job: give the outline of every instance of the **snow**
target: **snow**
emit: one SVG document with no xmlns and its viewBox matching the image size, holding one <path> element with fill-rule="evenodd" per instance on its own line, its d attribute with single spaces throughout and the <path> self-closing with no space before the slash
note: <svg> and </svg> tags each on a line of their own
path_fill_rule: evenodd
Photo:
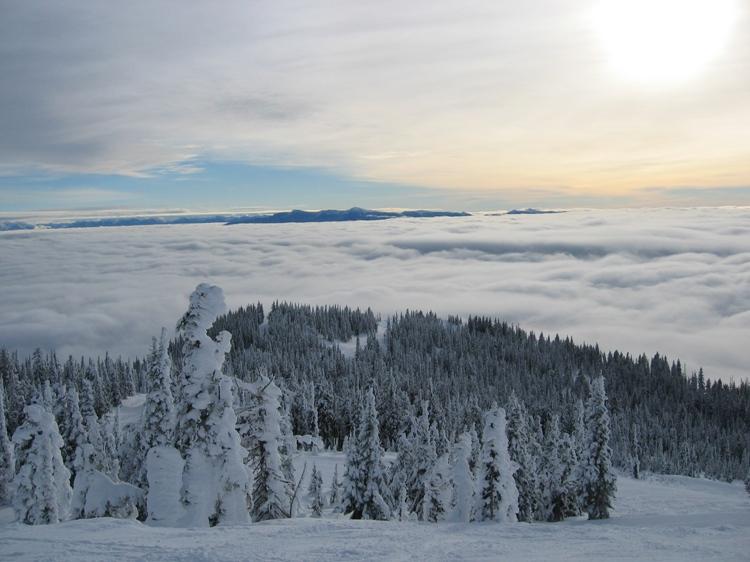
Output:
<svg viewBox="0 0 750 562">
<path fill-rule="evenodd" d="M 119 413 L 120 429 L 124 429 L 128 425 L 135 425 L 140 423 L 142 412 L 147 396 L 146 394 L 136 394 L 124 399 L 118 409 Z"/>
<path fill-rule="evenodd" d="M 639 481 L 620 474 L 612 518 L 595 522 L 579 518 L 557 523 L 482 524 L 355 521 L 344 519 L 325 508 L 323 519 L 304 517 L 288 520 L 274 520 L 256 524 L 197 529 L 177 529 L 149 526 L 134 521 L 102 518 L 31 527 L 10 522 L 13 511 L 0 509 L 0 548 L 0 559 L 18 561 L 55 559 L 60 561 L 163 560 L 205 561 L 238 560 L 432 560 L 655 560 L 747 560 L 750 549 L 750 499 L 738 481 L 733 484 L 685 477 L 648 475 Z M 296 454 L 295 463 L 298 475 L 305 461 L 310 469 L 313 461 L 321 472 L 326 497 L 336 463 L 342 475 L 344 459 L 343 453 Z M 309 485 L 309 468 L 303 487 Z"/>
</svg>

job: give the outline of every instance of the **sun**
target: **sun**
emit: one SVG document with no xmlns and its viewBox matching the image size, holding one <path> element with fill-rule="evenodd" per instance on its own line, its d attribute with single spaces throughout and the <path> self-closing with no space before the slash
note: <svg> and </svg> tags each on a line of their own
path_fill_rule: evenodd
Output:
<svg viewBox="0 0 750 562">
<path fill-rule="evenodd" d="M 596 7 L 594 15 L 594 25 L 602 40 L 609 64 L 616 74 L 627 80 L 652 84 L 667 84 L 688 80 L 701 72 L 717 58 L 725 47 L 738 12 L 736 0 L 602 0 Z"/>
</svg>

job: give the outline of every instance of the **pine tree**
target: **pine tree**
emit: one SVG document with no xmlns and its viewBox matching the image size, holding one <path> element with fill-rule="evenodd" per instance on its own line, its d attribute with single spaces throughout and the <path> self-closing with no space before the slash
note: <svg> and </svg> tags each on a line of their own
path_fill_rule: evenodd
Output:
<svg viewBox="0 0 750 562">
<path fill-rule="evenodd" d="M 62 413 L 60 417 L 59 426 L 64 443 L 62 450 L 62 455 L 64 463 L 71 473 L 71 477 L 74 481 L 77 470 L 82 466 L 82 460 L 78 456 L 79 449 L 86 441 L 86 431 L 79 405 L 79 396 L 75 387 L 71 385 L 64 393 L 62 400 Z"/>
<path fill-rule="evenodd" d="M 281 450 L 283 439 L 281 427 L 281 408 L 280 403 L 281 391 L 275 383 L 262 376 L 256 383 L 257 390 L 255 395 L 250 424 L 252 435 L 250 440 L 254 445 L 250 452 L 254 476 L 252 517 L 254 521 L 261 521 L 291 517 L 292 501 L 292 483 L 287 479 L 283 469 Z"/>
<path fill-rule="evenodd" d="M 364 519 L 387 520 L 390 516 L 390 508 L 387 500 L 390 496 L 385 481 L 385 469 L 382 459 L 384 453 L 380 444 L 379 429 L 374 393 L 371 386 L 367 393 L 360 418 L 359 428 L 353 446 L 353 454 L 348 459 L 344 487 L 344 501 L 345 511 L 352 511 L 352 519 Z"/>
<path fill-rule="evenodd" d="M 590 519 L 604 519 L 609 517 L 609 513 L 616 490 L 616 477 L 611 465 L 610 432 L 610 418 L 606 402 L 605 379 L 601 376 L 593 381 L 590 395 L 587 405 L 587 415 L 586 419 L 588 431 L 587 446 L 587 458 L 584 476 L 585 504 Z"/>
<path fill-rule="evenodd" d="M 71 497 L 70 474 L 63 462 L 60 450 L 64 444 L 53 415 L 45 410 L 41 403 L 28 405 L 24 411 L 26 421 L 14 432 L 13 441 L 16 446 L 19 469 L 13 481 L 13 504 L 19 521 L 28 524 L 43 524 L 56 523 L 66 520 L 69 516 Z"/>
<path fill-rule="evenodd" d="M 331 484 L 331 489 L 329 499 L 329 504 L 335 511 L 340 508 L 341 498 L 341 485 L 339 480 L 338 469 L 338 463 L 335 466 Z"/>
<path fill-rule="evenodd" d="M 221 373 L 226 354 L 231 350 L 231 336 L 225 330 L 212 339 L 207 333 L 217 317 L 225 311 L 224 295 L 219 287 L 200 283 L 191 295 L 189 308 L 178 325 L 179 334 L 183 342 L 180 404 L 178 411 L 175 443 L 185 460 L 182 498 L 186 511 L 186 524 L 197 526 L 244 523 L 248 521 L 249 479 L 244 463 L 247 452 L 240 444 L 240 438 L 236 430 L 236 416 L 233 406 L 233 388 L 230 379 Z M 207 482 L 214 482 L 214 486 L 207 486 Z"/>
<path fill-rule="evenodd" d="M 469 522 L 472 518 L 472 511 L 475 500 L 474 496 L 475 490 L 474 477 L 469 464 L 472 453 L 472 439 L 470 433 L 466 432 L 460 435 L 453 448 L 452 461 L 452 492 L 450 520 L 456 522 Z"/>
<path fill-rule="evenodd" d="M 399 490 L 397 503 L 395 517 L 398 521 L 408 521 L 412 519 L 412 513 L 410 512 L 408 499 L 407 494 L 406 487 L 402 485 Z"/>
<path fill-rule="evenodd" d="M 11 484 L 15 474 L 15 458 L 13 445 L 8 435 L 7 430 L 5 408 L 5 395 L 2 377 L 0 377 L 0 506 L 8 503 L 11 499 L 11 493 L 12 489 Z"/>
<path fill-rule="evenodd" d="M 93 469 L 106 472 L 107 462 L 104 457 L 105 451 L 100 423 L 95 408 L 95 401 L 93 383 L 88 379 L 84 379 L 82 383 L 82 393 L 80 399 L 80 409 L 83 425 L 85 432 L 85 443 L 92 445 L 91 460 Z"/>
<path fill-rule="evenodd" d="M 175 425 L 175 407 L 171 387 L 171 362 L 168 352 L 167 330 L 163 328 L 159 340 L 153 337 L 151 350 L 147 362 L 147 396 L 142 415 L 143 433 L 142 444 L 146 451 L 153 447 L 171 445 L 173 440 Z"/>
<path fill-rule="evenodd" d="M 315 464 L 313 464 L 311 478 L 308 490 L 308 494 L 310 498 L 310 503 L 311 513 L 313 517 L 321 517 L 324 504 L 322 492 L 322 477 Z"/>
<path fill-rule="evenodd" d="M 642 452 L 640 441 L 640 426 L 636 423 L 631 424 L 630 445 L 630 455 L 633 479 L 639 479 L 641 468 L 640 469 Z"/>
<path fill-rule="evenodd" d="M 513 476 L 515 467 L 510 459 L 506 431 L 506 421 L 505 412 L 502 408 L 494 407 L 484 414 L 483 439 L 477 481 L 477 503 L 475 511 L 475 516 L 478 521 L 515 522 L 518 509 L 518 493 Z"/>
<path fill-rule="evenodd" d="M 449 467 L 448 454 L 445 453 L 438 458 L 430 473 L 425 490 L 425 499 L 423 505 L 423 515 L 422 519 L 425 521 L 436 522 L 444 520 L 450 505 L 452 491 L 449 476 Z"/>
<path fill-rule="evenodd" d="M 559 521 L 563 519 L 564 507 L 562 481 L 562 468 L 560 459 L 561 439 L 558 416 L 554 415 L 548 422 L 544 436 L 544 461 L 542 466 L 543 504 L 543 510 L 546 521 Z"/>
<path fill-rule="evenodd" d="M 531 522 L 540 508 L 540 495 L 537 468 L 531 449 L 529 430 L 526 409 L 518 400 L 516 394 L 512 392 L 508 405 L 507 433 L 508 437 L 510 459 L 518 466 L 514 476 L 519 495 L 519 503 L 518 520 L 527 522 Z"/>
</svg>

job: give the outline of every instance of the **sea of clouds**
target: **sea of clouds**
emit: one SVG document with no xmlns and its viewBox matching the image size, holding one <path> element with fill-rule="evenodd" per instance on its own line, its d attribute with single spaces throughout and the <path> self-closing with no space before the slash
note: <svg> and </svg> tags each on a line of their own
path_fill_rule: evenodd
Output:
<svg viewBox="0 0 750 562">
<path fill-rule="evenodd" d="M 277 299 L 316 304 L 344 304 L 367 307 L 384 314 L 408 309 L 429 309 L 441 314 L 480 314 L 497 316 L 533 330 L 572 336 L 577 341 L 597 342 L 604 348 L 639 353 L 660 352 L 682 360 L 691 371 L 703 365 L 708 377 L 736 380 L 750 376 L 750 208 L 582 211 L 543 215 L 510 215 L 314 224 L 224 225 L 176 225 L 13 232 L 0 233 L 0 346 L 28 353 L 34 348 L 56 349 L 60 355 L 142 355 L 161 326 L 173 327 L 186 306 L 188 294 L 203 280 L 223 286 L 230 307 L 260 301 L 267 305 Z"/>
</svg>

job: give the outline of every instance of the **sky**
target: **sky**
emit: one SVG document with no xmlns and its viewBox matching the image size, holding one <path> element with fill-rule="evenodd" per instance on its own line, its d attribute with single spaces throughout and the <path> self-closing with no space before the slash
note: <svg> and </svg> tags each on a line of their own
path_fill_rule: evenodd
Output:
<svg viewBox="0 0 750 562">
<path fill-rule="evenodd" d="M 370 307 L 383 315 L 417 309 L 432 310 L 442 316 L 478 314 L 502 318 L 526 328 L 635 354 L 659 352 L 681 360 L 690 373 L 703 366 L 708 378 L 737 381 L 750 378 L 750 346 L 750 208 L 702 209 L 581 210 L 541 215 L 474 215 L 470 217 L 305 224 L 179 225 L 0 232 L 2 305 L 0 317 L 0 345 L 25 355 L 37 347 L 56 350 L 61 357 L 104 354 L 143 356 L 162 325 L 173 331 L 196 284 L 207 281 L 223 287 L 230 308 L 260 301 L 268 306 L 277 299 L 310 304 L 331 304 Z"/>
<path fill-rule="evenodd" d="M 518 207 L 636 207 L 666 205 L 750 205 L 750 16 L 743 0 L 586 0 L 354 2 L 340 1 L 228 1 L 213 3 L 158 0 L 121 3 L 75 1 L 0 2 L 0 212 L 13 213 L 44 209 L 177 209 L 400 207 L 475 210 Z"/>
</svg>

